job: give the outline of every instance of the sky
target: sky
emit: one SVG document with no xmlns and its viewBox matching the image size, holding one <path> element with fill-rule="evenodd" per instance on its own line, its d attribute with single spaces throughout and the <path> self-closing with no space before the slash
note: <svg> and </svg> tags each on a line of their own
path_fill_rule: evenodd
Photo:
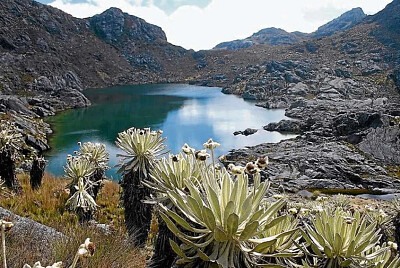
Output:
<svg viewBox="0 0 400 268">
<path fill-rule="evenodd" d="M 37 0 L 40 2 L 51 5 L 79 18 L 89 17 L 102 12 L 111 7 L 117 7 L 130 14 L 143 18 L 148 22 L 162 27 L 166 34 L 169 42 L 190 49 L 198 50 L 203 49 L 210 49 L 221 42 L 245 38 L 264 28 L 271 27 L 281 28 L 289 32 L 298 31 L 309 33 L 315 31 L 318 27 L 355 7 L 361 7 L 366 14 L 372 15 L 384 8 L 392 0 Z"/>
</svg>

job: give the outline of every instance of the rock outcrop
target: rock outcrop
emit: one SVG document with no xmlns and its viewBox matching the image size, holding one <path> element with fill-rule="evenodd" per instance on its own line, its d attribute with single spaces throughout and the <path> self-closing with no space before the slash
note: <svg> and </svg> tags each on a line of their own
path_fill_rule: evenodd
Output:
<svg viewBox="0 0 400 268">
<path fill-rule="evenodd" d="M 258 130 L 256 129 L 250 128 L 248 128 L 243 131 L 236 131 L 232 134 L 236 135 L 234 136 L 238 135 L 242 135 L 247 136 L 252 135 L 258 132 Z"/>
<path fill-rule="evenodd" d="M 235 150 L 227 156 L 227 163 L 234 162 L 237 164 L 245 165 L 249 160 L 259 156 L 268 156 L 270 160 L 270 164 L 262 173 L 262 177 L 270 179 L 275 186 L 281 185 L 287 190 L 293 192 L 306 189 L 367 189 L 373 192 L 382 194 L 399 192 L 400 186 L 400 180 L 393 177 L 390 171 L 383 165 L 369 159 L 369 157 L 359 153 L 350 145 L 346 143 L 327 139 L 316 139 L 311 136 L 304 135 L 295 139 L 283 141 L 277 144 L 263 144 L 245 149 Z"/>
<path fill-rule="evenodd" d="M 13 222 L 14 226 L 7 235 L 15 239 L 22 240 L 29 239 L 29 248 L 37 250 L 44 256 L 51 258 L 53 253 L 52 249 L 53 249 L 57 242 L 58 242 L 62 239 L 68 238 L 63 234 L 52 228 L 41 224 L 37 222 L 27 218 L 19 216 L 1 207 L 0 208 L 0 219 L 6 218 Z"/>
<path fill-rule="evenodd" d="M 153 77 L 160 80 L 166 75 L 164 72 L 173 71 L 171 64 L 167 62 L 172 59 L 177 60 L 187 54 L 187 50 L 171 44 L 167 42 L 167 38 L 163 30 L 159 27 L 151 24 L 138 17 L 128 14 L 117 8 L 111 8 L 100 14 L 87 19 L 92 31 L 101 39 L 119 49 L 123 55 L 133 68 L 143 71 L 148 71 L 158 74 Z"/>
</svg>

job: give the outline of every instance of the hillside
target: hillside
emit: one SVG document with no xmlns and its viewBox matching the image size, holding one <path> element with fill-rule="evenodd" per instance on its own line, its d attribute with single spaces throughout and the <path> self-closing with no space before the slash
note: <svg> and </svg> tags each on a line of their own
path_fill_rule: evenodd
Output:
<svg viewBox="0 0 400 268">
<path fill-rule="evenodd" d="M 133 68 L 138 71 L 150 72 L 153 78 L 150 77 L 150 81 L 161 81 L 167 78 L 176 79 L 176 72 L 185 70 L 180 66 L 180 62 L 187 60 L 189 52 L 181 47 L 175 46 L 169 43 L 164 32 L 160 27 L 147 23 L 143 19 L 128 14 L 117 8 L 111 8 L 100 14 L 87 19 L 90 28 L 94 34 L 102 40 L 118 49 Z M 191 59 L 189 54 L 189 60 Z"/>
<path fill-rule="evenodd" d="M 239 95 L 247 99 L 256 100 L 259 106 L 267 108 L 285 108 L 286 115 L 296 120 L 286 120 L 264 126 L 266 130 L 287 133 L 299 133 L 298 138 L 276 144 L 265 144 L 232 152 L 227 159 L 242 165 L 246 159 L 263 155 L 268 155 L 274 164 L 274 170 L 270 170 L 265 176 L 293 191 L 308 188 L 369 189 L 388 193 L 399 191 L 398 168 L 400 164 L 400 142 L 393 137 L 400 134 L 397 118 L 400 114 L 398 51 L 395 46 L 398 35 L 395 23 L 400 1 L 394 1 L 378 14 L 367 18 L 349 30 L 328 37 L 306 40 L 289 46 L 279 46 L 259 45 L 235 51 L 219 50 L 204 52 L 204 59 L 208 64 L 203 73 L 194 83 L 206 85 L 220 85 L 225 93 Z M 381 39 L 380 36 L 390 36 L 391 43 Z"/>
<path fill-rule="evenodd" d="M 360 22 L 367 16 L 363 11 L 361 8 L 355 8 L 351 10 L 346 12 L 339 17 L 319 27 L 316 31 L 311 34 L 311 37 L 319 37 L 328 36 L 332 35 L 341 31 L 344 31 L 351 28 Z"/>
<path fill-rule="evenodd" d="M 39 151 L 48 149 L 46 136 L 51 130 L 46 124 L 39 121 L 38 117 L 54 115 L 56 111 L 87 106 L 91 104 L 82 93 L 83 89 L 118 85 L 178 81 L 182 80 L 183 73 L 191 70 L 178 63 L 188 61 L 195 68 L 194 59 L 182 48 L 169 44 L 162 29 L 136 17 L 128 15 L 117 9 L 111 9 L 90 19 L 78 19 L 58 9 L 29 0 L 6 0 L 0 2 L 0 112 L 6 113 L 16 111 L 15 117 L 24 133 L 28 133 L 27 142 Z"/>
<path fill-rule="evenodd" d="M 288 45 L 300 42 L 309 39 L 321 37 L 330 36 L 336 33 L 344 31 L 354 26 L 365 18 L 366 16 L 361 8 L 355 8 L 346 12 L 339 17 L 321 26 L 314 32 L 309 34 L 298 32 L 289 33 L 282 29 L 272 27 L 270 28 L 263 29 L 249 37 L 244 39 L 224 42 L 217 45 L 214 49 L 223 49 L 234 50 L 246 48 L 260 44 L 267 44 L 271 46 Z"/>
<path fill-rule="evenodd" d="M 219 44 L 213 49 L 222 49 L 235 50 L 249 47 L 254 45 L 261 44 L 267 44 L 272 46 L 285 45 L 296 43 L 303 39 L 307 35 L 300 33 L 289 33 L 282 29 L 271 27 L 273 28 L 269 28 L 263 29 L 249 37 L 245 39 L 241 40 L 237 40 L 225 42 Z"/>
<path fill-rule="evenodd" d="M 394 1 L 378 14 L 366 18 L 358 23 L 348 18 L 362 17 L 363 12 L 357 8 L 320 28 L 320 32 L 330 32 L 336 28 L 338 32 L 329 36 L 314 38 L 305 38 L 303 34 L 297 32 L 284 39 L 273 41 L 275 45 L 261 43 L 271 41 L 274 34 L 286 34 L 278 29 L 270 29 L 254 34 L 260 44 L 237 50 L 223 49 L 193 52 L 170 44 L 161 28 L 147 23 L 141 19 L 114 8 L 88 19 L 77 19 L 57 9 L 26 0 L 7 0 L 0 3 L 0 20 L 1 24 L 0 51 L 0 111 L 10 113 L 1 117 L 15 120 L 26 137 L 26 142 L 38 151 L 48 150 L 46 135 L 52 131 L 40 118 L 68 108 L 84 107 L 90 104 L 81 92 L 85 88 L 125 84 L 165 82 L 185 82 L 202 85 L 223 87 L 223 92 L 257 101 L 259 106 L 267 108 L 285 108 L 287 116 L 298 120 L 278 122 L 265 126 L 266 130 L 300 134 L 298 139 L 273 145 L 265 145 L 234 153 L 229 157 L 233 161 L 240 161 L 243 157 L 268 152 L 271 159 L 277 163 L 269 176 L 273 178 L 277 174 L 299 178 L 284 184 L 291 190 L 306 188 L 313 185 L 335 188 L 365 188 L 388 192 L 397 190 L 400 143 L 394 137 L 400 133 L 396 117 L 400 115 L 399 98 L 400 73 L 397 47 L 399 43 L 398 20 L 399 0 Z M 312 163 L 304 164 L 301 159 L 314 159 Z M 296 38 L 296 43 L 290 44 L 291 37 Z M 315 153 L 320 153 L 318 159 L 314 158 Z M 332 178 L 328 182 L 321 178 Z"/>
</svg>

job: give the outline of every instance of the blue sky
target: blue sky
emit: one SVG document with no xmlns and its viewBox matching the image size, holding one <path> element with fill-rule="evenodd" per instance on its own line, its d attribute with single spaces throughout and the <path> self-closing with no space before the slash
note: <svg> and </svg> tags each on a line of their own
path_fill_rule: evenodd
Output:
<svg viewBox="0 0 400 268">
<path fill-rule="evenodd" d="M 79 18 L 89 17 L 102 12 L 111 7 L 117 7 L 128 13 L 142 18 L 149 22 L 162 27 L 171 43 L 196 50 L 205 49 L 210 49 L 220 42 L 245 38 L 264 28 L 271 27 L 278 27 L 290 31 L 314 32 L 321 25 L 337 17 L 343 13 L 355 7 L 360 7 L 368 14 L 374 14 L 385 7 L 392 0 L 254 0 L 37 0 L 40 2 L 51 5 Z"/>
</svg>

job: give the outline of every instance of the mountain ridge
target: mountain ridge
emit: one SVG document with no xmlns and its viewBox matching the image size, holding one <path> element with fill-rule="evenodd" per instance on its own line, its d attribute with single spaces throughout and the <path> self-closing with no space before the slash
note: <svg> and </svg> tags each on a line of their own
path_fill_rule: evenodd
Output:
<svg viewBox="0 0 400 268">
<path fill-rule="evenodd" d="M 271 27 L 263 29 L 244 39 L 223 42 L 215 46 L 214 49 L 226 49 L 235 50 L 245 48 L 259 44 L 267 44 L 272 46 L 281 45 L 291 45 L 309 39 L 328 36 L 347 30 L 363 20 L 367 16 L 360 7 L 354 8 L 344 13 L 338 17 L 321 26 L 314 32 L 309 34 L 296 31 L 294 32 L 288 32 L 279 28 Z"/>
</svg>

